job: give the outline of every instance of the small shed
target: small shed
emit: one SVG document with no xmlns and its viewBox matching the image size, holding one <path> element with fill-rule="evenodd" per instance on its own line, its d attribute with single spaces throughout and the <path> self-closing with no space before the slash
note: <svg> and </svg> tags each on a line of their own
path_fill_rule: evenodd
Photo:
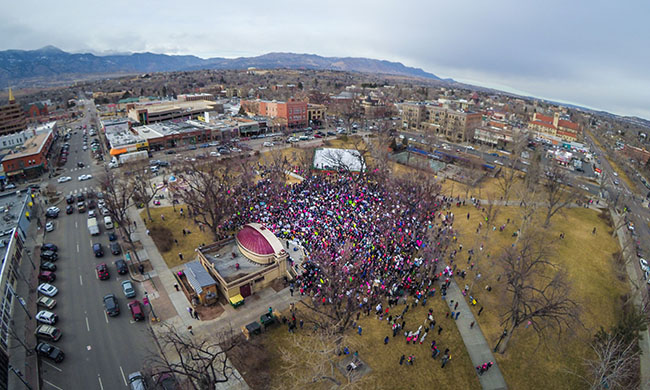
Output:
<svg viewBox="0 0 650 390">
<path fill-rule="evenodd" d="M 193 261 L 185 264 L 185 274 L 189 283 L 192 287 L 201 304 L 206 305 L 210 304 L 216 301 L 217 293 L 217 283 L 199 261 Z"/>
</svg>

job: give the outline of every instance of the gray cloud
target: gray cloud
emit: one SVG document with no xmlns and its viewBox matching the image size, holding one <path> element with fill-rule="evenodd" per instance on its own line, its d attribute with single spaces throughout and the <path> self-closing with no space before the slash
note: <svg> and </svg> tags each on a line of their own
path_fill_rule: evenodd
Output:
<svg viewBox="0 0 650 390">
<path fill-rule="evenodd" d="M 151 51 L 172 54 L 192 54 L 204 57 L 219 56 L 232 57 L 257 55 L 273 51 L 290 51 L 332 56 L 359 56 L 398 61 L 447 77 L 477 81 L 486 86 L 504 86 L 537 96 L 576 103 L 624 114 L 631 114 L 650 118 L 650 108 L 646 107 L 650 82 L 646 67 L 650 62 L 649 40 L 650 26 L 645 20 L 650 10 L 650 4 L 639 0 L 622 2 L 594 1 L 560 1 L 530 2 L 511 0 L 453 2 L 404 0 L 370 1 L 366 0 L 317 2 L 280 0 L 272 2 L 257 0 L 242 2 L 196 1 L 182 2 L 167 0 L 143 3 L 135 7 L 131 1 L 119 0 L 94 4 L 61 0 L 43 3 L 33 1 L 11 2 L 0 16 L 0 49 L 32 49 L 51 44 L 68 51 L 117 52 Z"/>
</svg>

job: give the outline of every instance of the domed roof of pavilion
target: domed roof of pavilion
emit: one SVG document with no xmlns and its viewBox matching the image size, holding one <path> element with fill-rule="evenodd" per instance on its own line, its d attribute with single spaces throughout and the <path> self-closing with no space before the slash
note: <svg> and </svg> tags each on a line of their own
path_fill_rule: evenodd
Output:
<svg viewBox="0 0 650 390">
<path fill-rule="evenodd" d="M 263 225 L 256 223 L 251 223 L 246 225 L 236 234 L 236 240 L 239 248 L 246 257 L 253 261 L 257 262 L 266 263 L 274 257 L 280 257 L 286 255 L 286 251 L 284 250 L 281 242 L 274 234 Z"/>
</svg>

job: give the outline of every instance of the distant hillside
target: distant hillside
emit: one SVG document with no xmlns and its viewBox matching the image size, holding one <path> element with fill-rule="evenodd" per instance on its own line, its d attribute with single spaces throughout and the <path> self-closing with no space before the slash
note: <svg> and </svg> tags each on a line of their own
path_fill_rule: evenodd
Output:
<svg viewBox="0 0 650 390">
<path fill-rule="evenodd" d="M 271 53 L 255 57 L 242 57 L 233 59 L 219 58 L 203 59 L 192 55 L 182 56 L 147 53 L 135 53 L 127 55 L 115 55 L 99 56 L 89 53 L 77 54 L 67 53 L 51 45 L 37 50 L 14 50 L 0 51 L 0 85 L 20 85 L 22 80 L 44 78 L 68 77 L 75 75 L 157 72 L 208 69 L 244 69 L 251 67 L 266 69 L 288 68 L 294 69 L 336 70 L 345 71 L 387 74 L 426 78 L 440 80 L 437 76 L 417 68 L 408 67 L 400 63 L 364 58 L 353 58 L 323 57 L 311 54 Z"/>
</svg>

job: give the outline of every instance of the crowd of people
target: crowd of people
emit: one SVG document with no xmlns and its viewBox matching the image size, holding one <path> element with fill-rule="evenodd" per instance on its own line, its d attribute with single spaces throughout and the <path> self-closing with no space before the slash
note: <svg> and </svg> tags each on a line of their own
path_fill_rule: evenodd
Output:
<svg viewBox="0 0 650 390">
<path fill-rule="evenodd" d="M 387 322 L 393 338 L 402 334 L 406 344 L 422 345 L 429 336 L 431 340 L 431 358 L 436 359 L 441 353 L 439 345 L 431 334 L 440 335 L 443 330 L 442 320 L 436 321 L 435 314 L 431 308 L 424 318 L 404 320 L 410 307 L 423 306 L 440 290 L 440 295 L 444 300 L 452 277 L 457 270 L 454 259 L 458 252 L 451 208 L 457 202 L 415 182 L 404 181 L 388 183 L 371 175 L 360 177 L 349 174 L 308 176 L 304 181 L 290 185 L 278 185 L 269 178 L 261 180 L 245 194 L 237 196 L 238 210 L 220 226 L 223 231 L 232 231 L 246 223 L 255 222 L 263 224 L 279 237 L 295 242 L 304 248 L 307 255 L 303 263 L 295 265 L 301 272 L 294 283 L 301 295 L 310 296 L 316 304 L 337 306 L 356 313 L 356 320 L 349 325 L 362 337 L 362 328 L 357 323 L 361 314 L 369 315 L 374 311 L 377 319 Z M 414 365 L 414 355 L 410 353 L 402 356 L 398 364 Z M 450 348 L 445 348 L 441 361 L 442 369 L 451 359 Z M 401 314 L 390 312 L 391 308 L 408 302 Z M 455 321 L 461 312 L 450 310 Z M 383 344 L 388 344 L 390 339 L 387 335 Z M 465 271 L 458 271 L 459 275 L 465 276 Z"/>
</svg>

